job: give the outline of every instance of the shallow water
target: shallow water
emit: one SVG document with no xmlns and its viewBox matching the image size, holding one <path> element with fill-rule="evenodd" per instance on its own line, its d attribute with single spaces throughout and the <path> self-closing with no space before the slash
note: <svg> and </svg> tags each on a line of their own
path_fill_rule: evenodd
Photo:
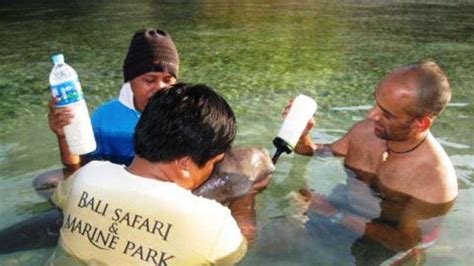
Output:
<svg viewBox="0 0 474 266">
<path fill-rule="evenodd" d="M 472 235 L 474 228 L 474 135 L 474 89 L 474 16 L 474 1 L 316 1 L 272 1 L 268 0 L 224 1 L 220 0 L 184 1 L 4 1 L 0 2 L 0 162 L 0 227 L 5 227 L 43 210 L 49 206 L 31 188 L 31 180 L 41 172 L 60 166 L 57 144 L 47 125 L 48 75 L 52 65 L 49 58 L 52 53 L 63 52 L 67 60 L 78 72 L 91 110 L 103 101 L 117 96 L 121 81 L 121 66 L 130 38 L 136 29 L 149 26 L 162 28 L 171 33 L 181 56 L 181 80 L 196 83 L 206 83 L 218 89 L 229 101 L 236 112 L 239 125 L 237 145 L 261 145 L 273 151 L 271 142 L 280 125 L 280 113 L 288 99 L 302 93 L 315 97 L 319 106 L 316 116 L 317 126 L 312 137 L 323 142 L 329 142 L 343 135 L 353 122 L 363 118 L 372 104 L 372 91 L 382 77 L 396 67 L 427 58 L 436 60 L 449 75 L 453 91 L 452 102 L 431 130 L 449 154 L 456 168 L 461 189 L 457 202 L 445 221 L 441 236 L 436 245 L 427 251 L 425 265 L 469 265 L 474 247 Z M 263 227 L 288 211 L 288 194 L 303 187 L 308 187 L 327 195 L 335 185 L 346 180 L 339 158 L 314 158 L 309 160 L 300 156 L 282 155 L 272 184 L 258 199 L 258 216 L 261 238 L 265 237 Z M 0 256 L 0 265 L 36 265 L 47 259 L 52 250 L 36 250 Z M 242 265 L 310 265 L 316 263 L 296 256 L 274 260 L 258 252 L 251 252 Z M 281 234 L 297 235 L 283 230 Z M 341 259 L 340 264 L 349 263 Z"/>
</svg>

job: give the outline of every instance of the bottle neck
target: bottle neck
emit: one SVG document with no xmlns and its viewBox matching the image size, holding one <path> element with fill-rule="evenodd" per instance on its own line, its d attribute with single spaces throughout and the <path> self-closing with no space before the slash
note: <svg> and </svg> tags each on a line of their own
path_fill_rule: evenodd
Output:
<svg viewBox="0 0 474 266">
<path fill-rule="evenodd" d="M 275 165 L 281 155 L 283 151 L 282 149 L 278 149 L 278 147 L 275 153 L 272 158 L 272 163 Z"/>
</svg>

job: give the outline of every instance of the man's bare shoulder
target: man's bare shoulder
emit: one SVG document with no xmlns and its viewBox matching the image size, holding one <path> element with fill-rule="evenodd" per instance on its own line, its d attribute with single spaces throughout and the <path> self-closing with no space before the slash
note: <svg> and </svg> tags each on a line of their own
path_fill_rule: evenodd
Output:
<svg viewBox="0 0 474 266">
<path fill-rule="evenodd" d="M 458 194 L 458 188 L 457 179 L 454 173 L 450 171 L 440 171 L 435 168 L 431 166 L 427 165 L 427 170 L 423 178 L 418 179 L 421 181 L 416 184 L 421 191 L 416 194 L 417 198 L 432 203 L 444 203 L 449 202 L 456 198 Z"/>
<path fill-rule="evenodd" d="M 357 137 L 365 136 L 367 135 L 371 135 L 375 136 L 374 133 L 374 121 L 370 119 L 365 119 L 363 120 L 358 122 L 353 125 L 349 132 L 352 136 Z"/>
<path fill-rule="evenodd" d="M 367 119 L 360 121 L 355 123 L 352 127 L 342 138 L 331 144 L 331 148 L 334 153 L 345 156 L 350 152 L 350 147 L 359 146 L 361 141 L 363 142 L 371 138 L 375 137 L 374 130 L 374 121 Z"/>
<path fill-rule="evenodd" d="M 418 190 L 416 196 L 423 200 L 432 203 L 442 203 L 449 202 L 456 198 L 458 193 L 458 186 L 456 174 L 452 163 L 449 157 L 438 142 L 432 138 L 428 147 L 431 152 L 427 152 L 423 158 L 417 162 L 414 162 L 418 170 L 414 172 L 418 175 L 413 177 L 417 180 L 412 188 Z"/>
<path fill-rule="evenodd" d="M 431 147 L 433 150 L 433 158 L 432 162 L 426 162 L 427 166 L 431 170 L 433 178 L 432 182 L 435 184 L 434 189 L 438 187 L 440 193 L 435 195 L 439 196 L 432 199 L 437 200 L 442 202 L 451 201 L 457 196 L 458 192 L 458 187 L 457 178 L 454 167 L 451 160 L 448 155 L 439 143 L 432 137 Z"/>
</svg>

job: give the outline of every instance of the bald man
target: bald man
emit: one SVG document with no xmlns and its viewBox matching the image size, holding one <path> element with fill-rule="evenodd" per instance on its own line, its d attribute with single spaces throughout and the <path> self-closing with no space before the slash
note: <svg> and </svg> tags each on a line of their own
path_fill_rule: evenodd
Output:
<svg viewBox="0 0 474 266">
<path fill-rule="evenodd" d="M 312 195 L 310 210 L 334 223 L 362 234 L 363 238 L 373 241 L 392 251 L 406 251 L 417 245 L 436 239 L 442 218 L 451 208 L 458 193 L 457 180 L 453 166 L 446 152 L 431 133 L 429 129 L 451 99 L 451 91 L 447 76 L 435 62 L 427 61 L 402 67 L 387 75 L 380 83 L 374 93 L 375 105 L 364 120 L 356 123 L 343 137 L 331 144 L 315 144 L 309 134 L 314 125 L 314 120 L 310 120 L 295 150 L 297 153 L 310 156 L 317 155 L 329 151 L 338 156 L 343 156 L 348 174 L 347 189 L 349 209 L 342 209 L 322 195 Z M 284 113 L 288 111 L 291 102 Z"/>
</svg>

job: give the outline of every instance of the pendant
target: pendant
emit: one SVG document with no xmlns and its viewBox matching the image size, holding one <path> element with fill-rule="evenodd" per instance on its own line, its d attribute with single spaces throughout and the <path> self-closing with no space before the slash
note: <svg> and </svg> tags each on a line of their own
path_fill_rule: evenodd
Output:
<svg viewBox="0 0 474 266">
<path fill-rule="evenodd" d="M 383 152 L 382 157 L 382 161 L 384 162 L 388 159 L 389 153 L 388 155 L 388 151 L 384 151 L 386 152 Z"/>
</svg>

